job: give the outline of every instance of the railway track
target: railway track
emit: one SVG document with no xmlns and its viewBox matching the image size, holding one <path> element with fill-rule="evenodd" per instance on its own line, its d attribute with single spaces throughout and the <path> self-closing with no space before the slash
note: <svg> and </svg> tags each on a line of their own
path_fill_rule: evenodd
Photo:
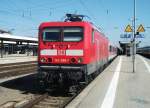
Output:
<svg viewBox="0 0 150 108">
<path fill-rule="evenodd" d="M 42 95 L 35 95 L 35 97 L 29 100 L 23 100 L 19 102 L 15 101 L 9 101 L 1 105 L 0 104 L 0 108 L 65 108 L 65 106 L 69 104 L 75 97 L 77 95 L 72 95 L 68 96 L 70 95 L 62 96 L 63 95 L 56 96 L 48 95 L 50 94 L 46 93 Z"/>
<path fill-rule="evenodd" d="M 31 61 L 29 62 L 22 62 L 16 63 L 4 64 L 0 64 L 0 78 L 3 78 L 13 76 L 25 74 L 33 72 L 37 70 L 37 65 L 36 61 Z"/>
<path fill-rule="evenodd" d="M 76 95 L 72 96 L 49 96 L 48 93 L 44 93 L 46 94 L 39 96 L 32 100 L 27 104 L 20 108 L 64 108 L 75 96 Z"/>
</svg>

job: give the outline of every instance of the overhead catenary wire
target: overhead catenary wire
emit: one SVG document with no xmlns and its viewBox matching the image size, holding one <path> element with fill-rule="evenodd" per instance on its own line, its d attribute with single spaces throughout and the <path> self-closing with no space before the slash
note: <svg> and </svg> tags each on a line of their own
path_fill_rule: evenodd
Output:
<svg viewBox="0 0 150 108">
<path fill-rule="evenodd" d="M 46 11 L 47 13 L 47 14 L 51 15 L 52 13 L 53 12 L 47 10 L 55 10 L 57 8 L 66 8 L 64 6 L 69 4 L 70 3 L 71 3 L 75 0 L 69 0 L 71 1 L 63 2 L 56 2 L 52 4 L 50 5 L 52 6 L 47 5 L 48 3 L 47 4 L 43 4 L 36 6 L 36 5 L 33 7 L 31 6 L 25 9 L 21 9 L 17 8 L 16 10 L 11 9 L 13 8 L 9 9 L 7 7 L 7 10 L 4 9 L 0 11 L 4 11 L 9 14 L 11 13 L 12 14 L 17 15 L 21 13 L 21 15 L 20 16 L 24 18 L 29 17 L 30 15 L 30 17 L 37 12 L 38 14 L 40 10 L 40 12 Z"/>
<path fill-rule="evenodd" d="M 27 17 L 25 12 L 27 11 L 25 9 L 21 9 L 21 10 L 19 8 L 16 8 L 16 10 L 12 10 L 12 8 L 11 9 L 7 8 L 7 10 L 5 10 L 5 7 L 4 10 L 0 10 L 1 13 L 5 14 L 5 15 L 13 15 L 13 16 L 19 17 L 23 19 L 27 19 L 30 20 L 33 23 L 33 20 L 30 18 L 32 16 L 33 13 L 31 12 L 31 9 L 29 10 L 29 16 Z M 63 4 L 61 3 L 61 4 L 58 3 L 57 5 L 60 8 L 63 7 L 64 5 L 67 5 L 68 3 Z M 49 11 L 49 15 L 51 15 L 52 13 L 51 11 Z M 4 25 L 4 23 L 6 24 L 6 22 L 3 22 L 3 25 Z M 10 24 L 7 22 L 7 25 Z M 54 5 L 53 5 L 53 8 L 54 8 Z M 63 6 L 60 6 L 60 5 L 63 5 Z M 69 3 L 71 3 L 70 1 Z M 21 11 L 23 12 L 21 13 Z M 44 9 L 47 10 L 47 9 Z M 24 22 L 24 21 L 21 21 Z M 11 1 L 12 2 L 12 1 Z M 8 3 L 7 3 L 8 4 Z M 14 4 L 15 4 L 15 3 Z M 21 13 L 21 14 L 20 14 Z M 30 16 L 30 17 L 29 16 Z M 20 21 L 19 22 L 20 22 Z M 17 24 L 18 25 L 18 24 Z M 6 28 L 6 27 L 5 27 Z M 13 28 L 14 28 L 14 27 Z"/>
<path fill-rule="evenodd" d="M 6 15 L 12 15 L 18 17 L 16 18 L 20 18 L 22 19 L 18 22 L 24 22 L 24 20 L 26 21 L 30 21 L 30 25 L 31 24 L 35 23 L 35 19 L 37 23 L 38 22 L 42 21 L 42 19 L 37 18 L 38 14 L 36 14 L 40 12 L 44 13 L 42 12 L 48 12 L 44 14 L 48 14 L 46 15 L 51 16 L 53 13 L 52 12 L 57 9 L 62 8 L 60 9 L 64 8 L 65 10 L 66 6 L 72 6 L 69 4 L 74 4 L 75 0 L 65 1 L 67 2 L 57 0 L 52 2 L 51 0 L 51 2 L 47 1 L 42 2 L 38 2 L 33 5 L 32 2 L 33 4 L 32 0 L 27 0 L 22 2 L 26 3 L 25 8 L 24 6 L 22 7 L 19 5 L 18 7 L 18 2 L 12 0 L 8 0 L 7 4 L 8 4 L 12 7 L 10 8 L 8 7 L 0 9 L 1 12 Z M 83 0 L 78 0 L 80 1 L 76 1 L 76 3 L 80 3 L 80 5 L 85 9 L 83 10 L 87 11 L 90 16 L 89 20 L 93 19 L 94 21 L 92 21 L 93 23 L 97 20 L 94 15 L 89 9 Z M 20 0 L 19 2 L 21 3 Z M 10 4 L 11 1 L 11 6 Z M 50 4 L 52 5 L 49 5 Z"/>
<path fill-rule="evenodd" d="M 96 20 L 96 17 L 95 19 L 94 15 L 88 8 L 82 0 L 79 0 L 80 3 L 83 7 L 94 20 Z"/>
<path fill-rule="evenodd" d="M 93 18 L 95 20 L 91 22 L 93 23 L 93 25 L 99 29 L 103 34 L 105 34 L 103 29 L 101 28 L 103 27 L 97 26 L 94 22 L 98 19 L 96 18 L 95 18 L 94 14 L 91 12 L 82 0 L 79 0 L 81 5 L 83 6 L 83 7 L 88 13 L 91 17 L 90 19 Z"/>
<path fill-rule="evenodd" d="M 18 8 L 17 4 L 15 4 L 17 3 L 11 0 L 8 1 L 12 3 L 10 4 L 14 4 L 10 6 L 12 7 L 13 5 L 13 8 L 9 9 L 8 7 L 7 10 L 3 9 L 5 10 L 0 10 L 3 14 L 10 15 L 8 14 L 13 15 L 17 17 L 22 17 L 24 19 L 32 20 L 30 19 L 32 15 L 33 14 L 37 11 L 35 10 L 33 11 L 34 8 L 40 9 L 41 12 L 42 11 L 47 11 L 47 7 L 46 9 L 45 6 L 49 3 L 45 4 L 46 3 L 42 4 L 41 4 L 37 6 L 35 5 L 33 9 L 32 6 L 29 7 L 29 9 L 21 9 L 20 7 Z M 58 1 L 54 3 L 53 2 L 52 8 L 51 6 L 49 10 L 59 8 L 63 8 L 63 6 L 67 5 L 67 4 L 72 2 L 73 0 L 70 1 L 66 3 L 65 1 L 65 3 L 63 2 Z M 50 11 L 47 13 L 50 15 L 53 13 Z M 44 9 L 42 10 L 39 8 L 43 7 L 42 8 L 44 7 Z M 27 4 L 29 1 L 26 1 Z M 13 9 L 14 7 L 15 9 L 16 10 Z M 9 4 L 11 3 L 6 3 Z M 39 12 L 38 10 L 37 12 Z"/>
</svg>

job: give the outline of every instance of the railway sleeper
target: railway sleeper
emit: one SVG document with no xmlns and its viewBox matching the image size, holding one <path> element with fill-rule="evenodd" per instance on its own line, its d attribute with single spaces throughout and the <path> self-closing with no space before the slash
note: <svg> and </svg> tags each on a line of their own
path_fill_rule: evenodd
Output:
<svg viewBox="0 0 150 108">
<path fill-rule="evenodd" d="M 46 106 L 46 107 L 38 105 L 36 105 L 33 107 L 31 108 L 58 108 L 58 107 Z"/>
<path fill-rule="evenodd" d="M 63 100 L 62 102 L 60 101 L 58 101 L 55 103 L 48 102 L 50 103 L 46 102 L 43 102 L 43 101 L 38 104 L 42 106 L 47 106 L 58 107 L 63 104 Z"/>
<path fill-rule="evenodd" d="M 52 103 L 57 103 L 59 101 L 55 99 L 56 100 L 44 99 L 45 102 Z"/>
</svg>

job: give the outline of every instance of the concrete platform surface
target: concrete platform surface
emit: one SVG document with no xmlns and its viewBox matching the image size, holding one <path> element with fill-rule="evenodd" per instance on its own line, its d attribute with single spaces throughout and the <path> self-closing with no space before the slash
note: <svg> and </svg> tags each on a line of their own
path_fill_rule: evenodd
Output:
<svg viewBox="0 0 150 108">
<path fill-rule="evenodd" d="M 0 58 L 0 64 L 7 64 L 11 63 L 24 62 L 33 61 L 37 61 L 37 56 L 12 56 L 10 57 Z"/>
<path fill-rule="evenodd" d="M 136 59 L 135 66 L 136 68 L 134 73 L 133 74 L 132 62 L 132 58 L 130 57 L 124 56 L 120 56 L 115 59 L 101 74 L 80 93 L 66 108 L 150 108 L 150 60 L 139 55 L 136 55 Z"/>
</svg>

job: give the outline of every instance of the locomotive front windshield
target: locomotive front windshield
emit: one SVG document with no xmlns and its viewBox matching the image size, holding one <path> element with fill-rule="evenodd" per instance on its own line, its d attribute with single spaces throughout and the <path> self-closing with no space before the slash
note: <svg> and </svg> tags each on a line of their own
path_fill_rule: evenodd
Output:
<svg viewBox="0 0 150 108">
<path fill-rule="evenodd" d="M 61 41 L 70 42 L 74 42 L 81 41 L 83 38 L 83 28 L 79 27 L 65 27 L 61 28 L 47 28 L 43 30 L 43 41 L 57 42 Z"/>
<path fill-rule="evenodd" d="M 63 41 L 81 41 L 83 37 L 83 29 L 81 28 L 64 28 L 63 33 L 64 34 L 63 37 Z"/>
<path fill-rule="evenodd" d="M 53 42 L 57 41 L 60 41 L 61 30 L 58 28 L 48 28 L 44 30 L 43 33 L 43 41 L 55 41 Z"/>
</svg>

